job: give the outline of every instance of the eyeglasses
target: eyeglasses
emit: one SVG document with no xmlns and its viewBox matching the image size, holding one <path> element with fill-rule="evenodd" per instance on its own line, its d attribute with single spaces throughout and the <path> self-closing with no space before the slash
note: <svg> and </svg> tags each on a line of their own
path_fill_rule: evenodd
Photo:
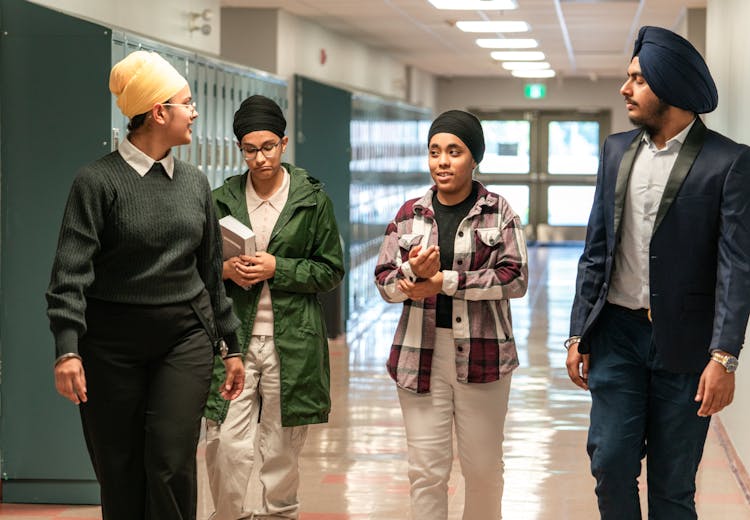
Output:
<svg viewBox="0 0 750 520">
<path fill-rule="evenodd" d="M 180 106 L 185 107 L 189 109 L 191 115 L 195 114 L 197 112 L 196 107 L 196 102 L 192 101 L 194 102 L 184 104 L 170 103 L 159 103 L 163 106 Z"/>
<path fill-rule="evenodd" d="M 259 150 L 266 159 L 270 159 L 275 156 L 277 147 L 280 145 L 283 139 L 281 139 L 274 144 L 269 143 L 265 144 L 259 148 L 251 147 L 241 147 L 241 150 L 246 160 L 254 160 L 256 157 Z"/>
</svg>

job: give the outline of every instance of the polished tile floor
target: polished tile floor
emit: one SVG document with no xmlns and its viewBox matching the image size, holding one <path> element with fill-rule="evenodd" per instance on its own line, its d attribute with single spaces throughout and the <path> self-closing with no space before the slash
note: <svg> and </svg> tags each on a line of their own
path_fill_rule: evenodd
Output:
<svg viewBox="0 0 750 520">
<path fill-rule="evenodd" d="M 589 395 L 570 384 L 565 371 L 562 342 L 566 336 L 579 247 L 536 247 L 529 250 L 532 278 L 527 297 L 513 302 L 514 324 L 522 366 L 514 373 L 508 417 L 506 422 L 504 516 L 505 520 L 553 520 L 598 518 L 585 448 Z M 394 385 L 385 373 L 384 364 L 400 306 L 389 306 L 385 312 L 377 304 L 370 316 L 360 316 L 360 322 L 372 324 L 350 342 L 336 341 L 331 344 L 333 409 L 329 424 L 312 427 L 302 456 L 301 520 L 409 520 L 409 505 L 405 439 Z M 750 520 L 750 507 L 733 474 L 722 442 L 725 438 L 719 421 L 714 419 L 698 478 L 697 502 L 700 519 Z M 47 506 L 0 504 L 0 518 L 10 520 L 101 519 L 98 507 Z M 450 485 L 450 520 L 461 519 L 463 496 L 461 472 L 456 461 Z M 207 490 L 202 446 L 199 450 L 199 520 L 207 519 L 213 505 Z M 257 500 L 257 492 L 252 492 L 249 501 Z"/>
</svg>

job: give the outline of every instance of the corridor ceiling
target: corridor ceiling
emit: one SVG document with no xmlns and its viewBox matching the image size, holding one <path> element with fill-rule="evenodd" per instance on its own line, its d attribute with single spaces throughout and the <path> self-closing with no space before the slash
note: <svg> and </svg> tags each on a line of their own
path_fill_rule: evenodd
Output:
<svg viewBox="0 0 750 520">
<path fill-rule="evenodd" d="M 632 51 L 634 39 L 640 26 L 652 24 L 676 30 L 684 25 L 688 9 L 705 7 L 707 0 L 518 0 L 518 9 L 503 11 L 449 11 L 436 9 L 426 0 L 221 0 L 222 7 L 278 8 L 372 47 L 381 49 L 400 61 L 441 77 L 477 76 L 502 77 L 511 75 L 490 57 L 490 49 L 480 48 L 474 41 L 481 37 L 535 38 L 558 77 L 588 77 L 592 79 L 623 76 Z M 453 26 L 457 20 L 524 20 L 532 27 L 529 33 L 486 34 L 464 33 Z"/>
</svg>

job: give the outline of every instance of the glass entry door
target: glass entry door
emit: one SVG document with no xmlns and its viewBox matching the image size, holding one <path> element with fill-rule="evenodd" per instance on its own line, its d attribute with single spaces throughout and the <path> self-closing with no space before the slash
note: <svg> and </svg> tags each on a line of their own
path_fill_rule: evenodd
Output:
<svg viewBox="0 0 750 520">
<path fill-rule="evenodd" d="M 592 203 L 601 144 L 610 130 L 610 111 L 593 112 L 531 111 L 498 112 L 494 113 L 474 111 L 482 121 L 486 144 L 486 151 L 477 178 L 490 188 L 505 197 L 524 223 L 529 239 L 544 242 L 554 242 L 584 239 L 586 226 Z"/>
</svg>

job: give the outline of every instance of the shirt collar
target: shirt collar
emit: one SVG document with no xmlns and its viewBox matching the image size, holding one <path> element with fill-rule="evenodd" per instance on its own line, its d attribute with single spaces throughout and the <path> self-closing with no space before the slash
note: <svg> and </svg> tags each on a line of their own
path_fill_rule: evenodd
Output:
<svg viewBox="0 0 750 520">
<path fill-rule="evenodd" d="M 142 177 L 147 174 L 155 162 L 160 162 L 169 178 L 172 179 L 174 172 L 174 157 L 171 151 L 160 161 L 156 161 L 150 157 L 138 148 L 126 138 L 119 143 L 118 151 L 125 161 Z"/>
<path fill-rule="evenodd" d="M 251 175 L 249 172 L 246 188 L 246 195 L 248 211 L 251 212 L 258 208 L 263 203 L 267 201 L 274 209 L 280 212 L 287 200 L 287 192 L 290 180 L 290 176 L 286 169 L 282 166 L 281 166 L 283 174 L 282 184 L 276 192 L 267 199 L 263 199 L 258 196 L 252 184 Z"/>
<path fill-rule="evenodd" d="M 694 118 L 685 128 L 665 143 L 665 147 L 661 150 L 657 150 L 648 132 L 644 132 L 642 140 L 648 147 L 656 151 L 665 151 L 670 149 L 674 145 L 679 144 L 680 147 L 684 143 L 689 132 L 695 122 Z"/>
</svg>

